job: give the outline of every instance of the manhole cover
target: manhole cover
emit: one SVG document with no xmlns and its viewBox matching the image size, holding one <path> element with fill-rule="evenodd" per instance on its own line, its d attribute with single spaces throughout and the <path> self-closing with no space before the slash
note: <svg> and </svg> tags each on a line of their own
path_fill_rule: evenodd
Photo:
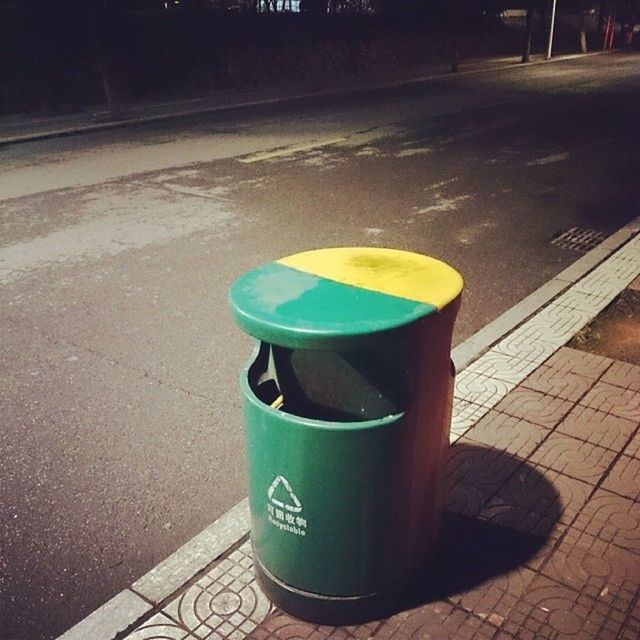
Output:
<svg viewBox="0 0 640 640">
<path fill-rule="evenodd" d="M 577 227 L 573 227 L 555 236 L 551 242 L 552 245 L 562 248 L 584 253 L 588 252 L 602 242 L 607 237 L 607 233 L 590 229 L 585 229 Z"/>
</svg>

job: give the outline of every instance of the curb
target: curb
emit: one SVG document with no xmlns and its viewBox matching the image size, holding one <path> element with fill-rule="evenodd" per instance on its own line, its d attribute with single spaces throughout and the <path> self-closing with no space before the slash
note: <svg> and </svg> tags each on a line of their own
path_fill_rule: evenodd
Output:
<svg viewBox="0 0 640 640">
<path fill-rule="evenodd" d="M 249 501 L 245 498 L 203 531 L 150 571 L 58 638 L 58 640 L 112 640 L 134 630 L 143 618 L 147 618 L 165 602 L 186 587 L 212 564 L 226 554 L 250 532 Z M 555 277 L 461 344 L 452 350 L 452 358 L 459 372 L 463 371 L 504 338 L 522 325 L 597 268 L 605 265 L 612 256 L 640 234 L 640 216 L 638 216 Z M 601 301 L 600 308 L 594 309 L 593 318 L 628 284 L 621 281 Z M 640 270 L 640 258 L 637 267 L 635 278 Z M 473 415 L 474 421 L 481 416 Z"/>
<path fill-rule="evenodd" d="M 0 133 L 0 146 L 30 142 L 54 138 L 135 126 L 143 124 L 173 120 L 199 115 L 225 113 L 247 109 L 298 103 L 319 98 L 334 98 L 356 96 L 368 92 L 424 84 L 441 79 L 501 71 L 505 71 L 557 62 L 565 62 L 588 57 L 610 54 L 615 50 L 562 55 L 546 59 L 532 60 L 527 63 L 517 61 L 503 65 L 466 69 L 455 72 L 441 72 L 393 82 L 374 83 L 367 86 L 358 86 L 350 88 L 330 89 L 323 91 L 298 93 L 285 96 L 237 102 L 224 105 L 206 106 L 181 110 L 176 112 L 126 118 L 101 122 L 92 122 L 53 129 L 46 131 L 4 136 Z"/>
</svg>

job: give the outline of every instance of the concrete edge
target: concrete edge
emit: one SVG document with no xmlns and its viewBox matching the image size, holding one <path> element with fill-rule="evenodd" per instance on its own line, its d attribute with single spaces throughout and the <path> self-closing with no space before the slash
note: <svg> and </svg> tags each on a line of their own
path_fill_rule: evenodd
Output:
<svg viewBox="0 0 640 640">
<path fill-rule="evenodd" d="M 56 640 L 110 640 L 131 627 L 153 610 L 156 605 L 177 591 L 187 583 L 197 574 L 222 555 L 250 531 L 248 498 L 245 498 L 196 536 L 138 580 L 129 588 L 122 591 L 62 635 Z"/>
<path fill-rule="evenodd" d="M 162 562 L 62 635 L 56 640 L 111 640 L 120 633 L 132 627 L 160 603 L 173 595 L 197 574 L 223 555 L 250 531 L 249 498 L 245 498 Z M 467 340 L 452 350 L 452 357 L 458 371 L 462 370 L 556 297 L 610 257 L 618 249 L 640 232 L 640 215 L 595 248 Z"/>
<path fill-rule="evenodd" d="M 451 356 L 457 371 L 463 370 L 504 337 L 532 316 L 544 306 L 605 260 L 615 251 L 640 231 L 640 216 L 638 216 L 560 273 L 465 341 L 453 349 Z"/>
<path fill-rule="evenodd" d="M 131 586 L 131 590 L 155 604 L 159 603 L 174 593 L 196 574 L 205 568 L 248 533 L 250 520 L 248 498 L 245 498 L 224 514 L 212 524 L 139 579 Z"/>
<path fill-rule="evenodd" d="M 586 57 L 609 54 L 617 50 L 570 54 L 555 56 L 548 60 L 544 59 L 532 60 L 528 63 L 516 62 L 509 64 L 458 70 L 458 72 L 443 72 L 397 81 L 358 86 L 348 88 L 330 89 L 325 91 L 297 93 L 285 96 L 238 102 L 228 104 L 188 109 L 167 113 L 74 125 L 51 130 L 11 136 L 0 137 L 0 146 L 30 142 L 85 133 L 89 133 L 170 120 L 205 114 L 224 113 L 232 111 L 293 103 L 321 97 L 335 97 L 355 95 L 365 92 L 423 84 L 439 79 L 524 68 L 529 66 L 568 61 Z M 517 59 L 518 55 L 508 57 Z"/>
<path fill-rule="evenodd" d="M 128 628 L 153 608 L 151 604 L 147 602 L 129 590 L 125 589 L 62 635 L 57 640 L 112 640 L 115 636 Z"/>
</svg>

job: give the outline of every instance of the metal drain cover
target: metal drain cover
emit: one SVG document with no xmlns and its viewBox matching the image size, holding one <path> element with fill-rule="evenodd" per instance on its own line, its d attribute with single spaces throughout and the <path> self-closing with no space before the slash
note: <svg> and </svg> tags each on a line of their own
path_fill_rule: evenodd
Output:
<svg viewBox="0 0 640 640">
<path fill-rule="evenodd" d="M 577 227 L 573 227 L 557 235 L 552 239 L 551 244 L 558 247 L 584 253 L 588 252 L 602 242 L 609 235 L 604 232 L 598 231 L 591 229 L 585 229 Z"/>
</svg>

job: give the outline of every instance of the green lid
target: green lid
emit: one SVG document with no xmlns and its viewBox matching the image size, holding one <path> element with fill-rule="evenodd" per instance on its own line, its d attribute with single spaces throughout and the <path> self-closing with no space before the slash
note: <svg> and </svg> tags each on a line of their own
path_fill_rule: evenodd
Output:
<svg viewBox="0 0 640 640">
<path fill-rule="evenodd" d="M 230 288 L 230 301 L 236 322 L 247 333 L 263 341 L 291 348 L 356 348 L 360 342 L 374 338 L 382 333 L 402 327 L 437 311 L 461 294 L 463 280 L 454 269 L 435 259 L 410 252 L 378 248 L 333 248 L 300 253 L 257 268 L 240 277 Z"/>
</svg>

